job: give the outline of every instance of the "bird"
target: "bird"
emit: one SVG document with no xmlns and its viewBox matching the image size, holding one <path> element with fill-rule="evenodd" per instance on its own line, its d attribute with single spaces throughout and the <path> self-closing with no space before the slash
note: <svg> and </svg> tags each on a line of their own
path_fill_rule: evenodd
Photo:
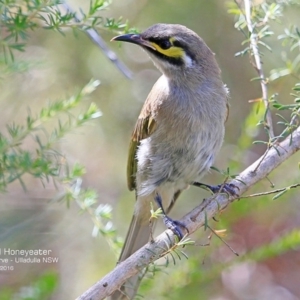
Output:
<svg viewBox="0 0 300 300">
<path fill-rule="evenodd" d="M 222 146 L 229 108 L 228 101 L 228 90 L 221 78 L 221 72 L 213 53 L 203 40 L 192 30 L 182 25 L 157 23 L 139 34 L 134 33 L 124 34 L 114 37 L 112 41 L 126 42 L 138 45 L 149 55 L 154 64 L 162 74 L 154 85 L 144 103 L 132 134 L 129 149 L 127 168 L 127 180 L 129 190 L 135 190 L 136 198 L 133 215 L 120 257 L 119 262 L 123 261 L 136 251 L 149 242 L 151 234 L 149 223 L 151 203 L 155 204 L 163 210 L 165 224 L 181 239 L 183 235 L 184 225 L 171 219 L 168 215 L 175 202 L 182 191 L 192 185 L 198 186 L 203 184 L 198 182 L 209 170 Z M 128 280 L 120 289 L 112 294 L 110 299 L 132 299 L 136 294 L 140 279 L 137 275 Z M 221 188 L 219 184 L 215 189 Z"/>
</svg>

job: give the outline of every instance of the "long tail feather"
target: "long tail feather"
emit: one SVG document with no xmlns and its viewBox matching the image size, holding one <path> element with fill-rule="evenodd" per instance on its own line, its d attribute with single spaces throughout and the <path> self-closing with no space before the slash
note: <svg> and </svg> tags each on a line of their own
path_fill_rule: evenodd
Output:
<svg viewBox="0 0 300 300">
<path fill-rule="evenodd" d="M 134 215 L 132 219 L 122 251 L 118 262 L 123 261 L 143 246 L 149 241 L 150 237 L 150 230 L 149 223 L 142 220 L 138 217 Z M 133 299 L 137 291 L 140 282 L 143 276 L 142 273 L 132 277 L 126 281 L 120 290 L 115 292 L 110 296 L 110 300 L 124 300 Z"/>
<path fill-rule="evenodd" d="M 129 228 L 119 260 L 119 262 L 123 261 L 126 259 L 139 249 L 149 242 L 151 234 L 151 232 L 155 226 L 155 223 L 152 224 L 151 229 L 149 223 L 150 209 L 150 205 L 140 205 L 139 208 L 134 215 L 130 224 Z M 144 273 L 142 272 L 127 280 L 121 288 L 120 290 L 116 291 L 110 296 L 109 300 L 126 300 L 133 299 L 136 294 L 141 280 L 142 280 Z M 180 193 L 180 191 L 177 191 L 174 196 L 172 200 L 165 209 L 169 213 Z M 146 203 L 150 204 L 151 198 L 150 196 L 149 199 L 143 202 L 140 198 L 136 200 L 141 202 L 138 204 Z"/>
</svg>

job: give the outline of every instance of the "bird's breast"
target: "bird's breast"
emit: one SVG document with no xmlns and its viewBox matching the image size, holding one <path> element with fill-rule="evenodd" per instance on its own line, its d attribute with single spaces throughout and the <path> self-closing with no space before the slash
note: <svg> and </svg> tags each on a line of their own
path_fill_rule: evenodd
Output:
<svg viewBox="0 0 300 300">
<path fill-rule="evenodd" d="M 224 134 L 224 126 L 226 106 L 226 97 L 223 93 L 215 94 L 216 87 L 212 84 L 208 85 L 206 84 L 204 89 L 200 85 L 195 89 L 173 85 L 162 75 L 150 93 L 148 100 L 154 99 L 149 107 L 156 124 L 155 130 L 150 137 L 142 140 L 137 151 L 138 171 L 137 170 L 138 194 L 144 195 L 148 195 L 160 186 L 168 183 L 172 183 L 180 189 L 194 181 L 199 180 L 210 167 L 222 145 Z"/>
<path fill-rule="evenodd" d="M 201 119 L 199 114 L 195 112 L 190 115 L 185 117 L 174 115 L 172 119 L 165 118 L 157 120 L 157 129 L 149 138 L 142 140 L 137 153 L 138 163 L 138 176 L 142 176 L 142 180 L 145 191 L 140 193 L 147 194 L 153 192 L 157 187 L 168 182 L 172 182 L 180 189 L 194 181 L 199 180 L 212 164 L 216 155 L 222 144 L 224 133 L 224 123 L 217 120 L 210 122 Z"/>
</svg>

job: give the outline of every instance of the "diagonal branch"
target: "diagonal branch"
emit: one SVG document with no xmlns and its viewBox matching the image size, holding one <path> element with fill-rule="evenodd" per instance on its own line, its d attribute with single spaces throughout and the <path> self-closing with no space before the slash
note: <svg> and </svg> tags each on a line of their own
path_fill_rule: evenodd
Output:
<svg viewBox="0 0 300 300">
<path fill-rule="evenodd" d="M 124 75 L 131 80 L 132 76 L 132 72 L 128 69 L 128 67 L 121 62 L 118 58 L 116 54 L 108 47 L 100 35 L 95 29 L 91 28 L 84 31 L 86 32 L 86 33 L 95 44 L 102 50 L 104 54 L 120 71 Z M 66 3 L 62 3 L 67 12 L 75 13 L 74 12 L 74 11 L 71 7 L 71 6 Z M 75 21 L 79 23 L 81 20 L 79 16 L 75 15 Z"/>
<path fill-rule="evenodd" d="M 170 230 L 167 230 L 157 237 L 153 243 L 147 244 L 127 259 L 115 267 L 116 268 L 100 280 L 78 298 L 76 300 L 98 300 L 103 299 L 111 294 L 116 290 L 120 288 L 125 281 L 138 273 L 145 267 L 157 259 L 168 253 L 168 250 L 176 244 L 176 239 L 174 235 Z M 237 179 L 230 182 L 239 188 L 241 195 L 247 191 L 253 185 L 264 178 L 277 167 L 300 149 L 300 126 L 292 134 L 292 144 L 290 143 L 291 139 L 291 135 L 281 142 L 276 149 L 274 147 L 270 148 L 263 161 L 260 158 L 240 174 Z M 225 194 L 220 194 L 204 200 L 200 205 L 195 208 L 180 220 L 187 228 L 191 234 L 204 225 L 207 220 L 215 216 L 219 211 L 224 209 L 232 202 L 239 198 L 231 196 L 229 199 Z"/>
</svg>

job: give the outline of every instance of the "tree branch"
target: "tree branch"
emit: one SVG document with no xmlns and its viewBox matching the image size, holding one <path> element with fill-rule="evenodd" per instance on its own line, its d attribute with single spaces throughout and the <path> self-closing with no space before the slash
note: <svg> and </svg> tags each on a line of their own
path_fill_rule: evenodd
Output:
<svg viewBox="0 0 300 300">
<path fill-rule="evenodd" d="M 91 28 L 84 31 L 90 38 L 102 51 L 107 58 L 119 69 L 121 73 L 127 77 L 127 78 L 132 79 L 132 73 L 125 64 L 124 64 L 119 60 L 117 56 L 106 44 L 100 35 L 95 29 Z M 74 11 L 71 7 L 71 6 L 66 3 L 62 3 L 65 9 L 68 13 L 74 13 Z M 79 23 L 82 20 L 79 16 L 75 15 L 75 21 Z"/>
<path fill-rule="evenodd" d="M 98 300 L 103 299 L 108 296 L 121 287 L 124 282 L 129 278 L 135 275 L 152 262 L 168 253 L 170 248 L 176 244 L 176 239 L 172 231 L 168 230 L 158 236 L 153 243 L 149 243 L 136 252 L 127 259 L 115 267 L 116 268 L 96 283 L 76 300 Z M 239 194 L 241 195 L 246 192 L 249 188 L 259 181 L 264 178 L 272 171 L 296 152 L 300 149 L 300 126 L 295 131 L 277 146 L 272 146 L 263 160 L 259 159 L 246 169 L 234 180 L 229 183 L 239 187 Z M 221 210 L 225 209 L 230 203 L 239 198 L 234 196 L 229 197 L 223 194 L 219 194 L 204 200 L 200 205 L 195 208 L 179 221 L 184 224 L 191 234 L 204 225 L 208 219 L 212 218 Z"/>
</svg>

